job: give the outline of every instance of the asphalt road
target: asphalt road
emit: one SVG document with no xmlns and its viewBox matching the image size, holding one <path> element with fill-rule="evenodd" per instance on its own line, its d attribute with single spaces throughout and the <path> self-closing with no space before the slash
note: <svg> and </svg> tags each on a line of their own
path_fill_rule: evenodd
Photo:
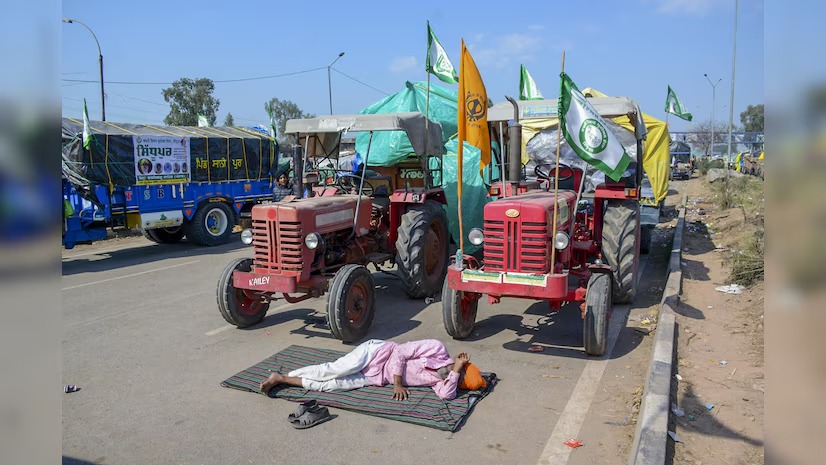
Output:
<svg viewBox="0 0 826 465">
<path fill-rule="evenodd" d="M 377 312 L 369 337 L 404 341 L 427 338 L 441 338 L 452 353 L 467 351 L 482 370 L 496 372 L 501 380 L 492 393 L 477 405 L 464 426 L 455 434 L 331 408 L 336 419 L 307 430 L 294 430 L 286 420 L 297 404 L 222 387 L 219 382 L 294 343 L 346 351 L 350 347 L 333 338 L 323 325 L 325 298 L 289 305 L 274 303 L 263 323 L 243 331 L 227 325 L 216 308 L 215 286 L 222 269 L 231 259 L 250 255 L 235 237 L 231 244 L 215 248 L 201 248 L 188 244 L 156 245 L 139 238 L 103 242 L 63 253 L 63 381 L 80 386 L 81 391 L 63 396 L 63 463 L 222 464 L 281 463 L 366 464 L 407 463 L 502 464 L 567 463 L 572 450 L 561 442 L 580 433 L 606 369 L 629 363 L 625 359 L 646 360 L 636 343 L 623 343 L 629 306 L 616 306 L 612 319 L 611 356 L 601 359 L 587 358 L 581 347 L 581 319 L 575 304 L 549 316 L 546 303 L 509 299 L 498 305 L 480 304 L 476 334 L 468 341 L 454 341 L 447 336 L 441 323 L 441 304 L 407 299 L 394 277 L 376 272 Z M 542 353 L 527 352 L 531 343 L 544 346 Z M 623 328 L 619 343 L 613 344 Z"/>
</svg>

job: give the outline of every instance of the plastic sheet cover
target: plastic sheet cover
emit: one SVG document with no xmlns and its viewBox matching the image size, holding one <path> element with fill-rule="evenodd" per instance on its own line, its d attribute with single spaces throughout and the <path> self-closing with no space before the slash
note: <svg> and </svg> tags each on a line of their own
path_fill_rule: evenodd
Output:
<svg viewBox="0 0 826 465">
<path fill-rule="evenodd" d="M 387 97 L 369 106 L 359 113 L 364 114 L 379 114 L 417 111 L 423 114 L 427 113 L 430 120 L 442 124 L 442 144 L 446 143 L 457 131 L 457 91 L 447 89 L 431 84 L 429 108 L 427 108 L 427 82 L 412 83 L 408 81 L 402 91 Z M 407 135 L 402 131 L 374 132 L 369 155 L 368 166 L 395 166 L 404 160 L 413 150 Z M 366 154 L 369 137 L 369 133 L 363 132 L 356 135 L 356 151 L 362 154 Z"/>
<path fill-rule="evenodd" d="M 480 173 L 480 150 L 465 142 L 463 150 L 463 187 L 462 196 L 463 230 L 466 238 L 471 228 L 483 229 L 484 213 L 484 206 L 489 201 L 487 188 Z M 443 172 L 442 187 L 445 192 L 448 203 L 446 209 L 449 233 L 455 243 L 459 245 L 458 198 L 458 160 L 457 156 L 458 146 L 458 139 L 452 138 L 446 145 L 447 154 L 442 157 L 442 168 Z M 464 253 L 473 253 L 481 248 L 464 240 Z"/>
<path fill-rule="evenodd" d="M 533 175 L 535 166 L 542 164 L 547 164 L 555 167 L 556 159 L 557 137 L 557 123 L 553 125 L 540 131 L 526 143 L 526 151 L 530 159 L 526 164 L 526 170 L 529 176 Z M 606 182 L 604 173 L 591 167 L 574 152 L 564 139 L 561 139 L 560 163 L 573 167 L 586 170 L 585 192 L 594 192 L 597 185 Z M 605 120 L 607 125 L 624 147 L 630 157 L 637 159 L 636 139 L 633 133 L 610 120 Z"/>
</svg>

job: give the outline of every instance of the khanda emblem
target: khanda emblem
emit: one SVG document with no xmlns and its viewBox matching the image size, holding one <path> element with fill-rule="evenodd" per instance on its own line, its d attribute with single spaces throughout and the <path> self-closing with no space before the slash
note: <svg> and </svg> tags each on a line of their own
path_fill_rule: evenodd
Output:
<svg viewBox="0 0 826 465">
<path fill-rule="evenodd" d="M 480 120 L 485 114 L 486 107 L 480 95 L 468 92 L 465 101 L 467 116 L 468 121 L 474 122 Z"/>
</svg>

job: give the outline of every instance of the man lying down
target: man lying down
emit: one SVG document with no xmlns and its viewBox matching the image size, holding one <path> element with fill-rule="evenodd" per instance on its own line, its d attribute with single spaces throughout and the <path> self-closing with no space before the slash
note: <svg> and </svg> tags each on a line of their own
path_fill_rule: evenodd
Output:
<svg viewBox="0 0 826 465">
<path fill-rule="evenodd" d="M 350 390 L 373 385 L 380 386 L 393 384 L 393 400 L 406 400 L 410 394 L 407 387 L 420 386 L 430 386 L 440 398 L 447 400 L 455 398 L 457 389 L 475 390 L 484 388 L 486 383 L 478 368 L 470 363 L 470 356 L 462 351 L 453 361 L 443 343 L 437 340 L 422 340 L 398 344 L 394 342 L 372 339 L 361 344 L 349 353 L 334 361 L 300 368 L 286 374 L 272 373 L 260 386 L 262 392 L 267 395 L 273 387 L 282 384 L 318 391 L 337 391 Z"/>
</svg>

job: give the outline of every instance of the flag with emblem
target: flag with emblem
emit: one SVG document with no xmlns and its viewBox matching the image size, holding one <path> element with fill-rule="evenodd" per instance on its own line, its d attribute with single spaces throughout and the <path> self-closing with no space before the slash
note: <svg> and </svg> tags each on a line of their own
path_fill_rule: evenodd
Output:
<svg viewBox="0 0 826 465">
<path fill-rule="evenodd" d="M 270 125 L 269 130 L 269 134 L 272 141 L 272 145 L 275 155 L 277 155 L 279 151 L 279 146 L 276 137 L 277 133 L 276 128 L 277 127 L 276 120 L 274 114 L 270 105 L 266 105 L 267 110 L 269 118 L 269 123 Z"/>
<path fill-rule="evenodd" d="M 91 132 L 88 113 L 86 101 L 84 97 L 83 104 L 83 124 L 82 143 L 85 150 L 90 150 L 91 136 Z"/>
<path fill-rule="evenodd" d="M 520 100 L 543 100 L 544 98 L 537 86 L 534 80 L 527 70 L 524 65 L 520 65 Z"/>
<path fill-rule="evenodd" d="M 473 59 L 462 40 L 460 63 L 458 101 L 458 148 L 459 162 L 461 163 L 463 142 L 466 141 L 470 144 L 480 149 L 480 170 L 491 162 L 490 145 L 490 135 L 487 123 L 488 98 L 484 84 Z M 461 164 L 458 172 L 461 172 Z"/>
<path fill-rule="evenodd" d="M 199 114 L 197 116 L 198 123 L 198 127 L 209 127 L 210 125 L 206 116 Z"/>
<path fill-rule="evenodd" d="M 427 46 L 426 72 L 437 76 L 441 81 L 451 84 L 455 84 L 458 79 L 456 71 L 446 52 L 436 37 L 431 28 L 428 20 L 427 25 L 428 37 Z"/>
<path fill-rule="evenodd" d="M 561 88 L 558 111 L 562 132 L 567 143 L 581 158 L 591 165 L 602 171 L 610 178 L 615 181 L 619 181 L 631 160 L 625 149 L 598 113 L 582 94 L 568 75 L 562 71 L 561 76 Z"/>
<path fill-rule="evenodd" d="M 692 121 L 693 115 L 687 112 L 685 108 L 679 100 L 675 93 L 669 85 L 668 90 L 667 97 L 665 105 L 665 111 L 687 121 Z"/>
</svg>

